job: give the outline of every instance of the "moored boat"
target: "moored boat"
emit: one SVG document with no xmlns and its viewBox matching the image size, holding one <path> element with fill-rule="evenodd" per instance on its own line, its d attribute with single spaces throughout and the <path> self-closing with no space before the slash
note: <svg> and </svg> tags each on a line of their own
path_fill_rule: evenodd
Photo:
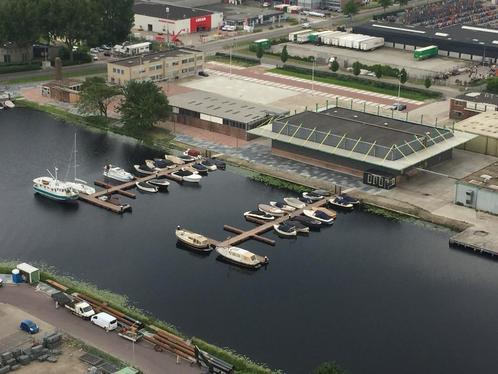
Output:
<svg viewBox="0 0 498 374">
<path fill-rule="evenodd" d="M 154 193 L 158 192 L 158 188 L 148 182 L 136 182 L 135 184 L 137 188 L 141 191 L 150 193 Z"/>
<path fill-rule="evenodd" d="M 208 239 L 204 236 L 182 228 L 179 226 L 177 226 L 175 233 L 178 240 L 189 247 L 199 251 L 207 253 L 213 250 Z"/>
<path fill-rule="evenodd" d="M 360 204 L 360 200 L 348 195 L 344 193 L 340 195 L 342 198 L 351 203 L 355 206 L 359 205 Z"/>
<path fill-rule="evenodd" d="M 304 209 L 303 212 L 306 216 L 319 221 L 323 224 L 332 225 L 335 219 L 324 212 L 319 210 L 309 209 Z"/>
<path fill-rule="evenodd" d="M 354 204 L 350 202 L 346 199 L 339 195 L 340 196 L 335 196 L 334 198 L 328 199 L 328 203 L 334 207 L 342 209 L 350 210 L 354 209 Z"/>
<path fill-rule="evenodd" d="M 196 170 L 199 174 L 203 175 L 207 175 L 208 171 L 208 168 L 203 165 L 199 163 L 194 163 L 190 165 L 192 166 L 191 167 Z"/>
<path fill-rule="evenodd" d="M 33 188 L 34 192 L 50 199 L 62 202 L 72 202 L 76 201 L 79 197 L 79 193 L 66 183 L 61 181 L 57 179 L 57 168 L 53 177 L 49 171 L 50 177 L 45 176 L 43 177 L 35 178 L 33 181 Z"/>
<path fill-rule="evenodd" d="M 263 265 L 269 263 L 268 257 L 262 257 L 255 254 L 242 248 L 229 246 L 230 247 L 216 247 L 216 252 L 225 260 L 234 264 L 251 269 L 255 269 L 259 268 Z"/>
<path fill-rule="evenodd" d="M 270 201 L 270 205 L 274 207 L 276 207 L 286 212 L 291 212 L 297 209 L 294 207 L 281 202 Z"/>
<path fill-rule="evenodd" d="M 283 210 L 277 207 L 271 205 L 265 204 L 258 204 L 258 210 L 272 215 L 273 216 L 283 216 L 286 212 Z"/>
<path fill-rule="evenodd" d="M 297 233 L 302 233 L 304 234 L 309 233 L 310 229 L 309 227 L 300 222 L 296 220 L 290 220 L 286 222 L 291 225 L 296 229 Z M 307 216 L 306 218 L 308 218 Z"/>
<path fill-rule="evenodd" d="M 103 175 L 108 178 L 116 180 L 122 182 L 128 182 L 136 178 L 132 175 L 133 174 L 127 172 L 123 169 L 119 167 L 109 164 L 104 167 Z"/>
<path fill-rule="evenodd" d="M 200 164 L 204 166 L 210 171 L 215 171 L 217 168 L 216 164 L 210 159 L 205 159 L 200 161 Z"/>
<path fill-rule="evenodd" d="M 283 199 L 286 204 L 291 206 L 297 209 L 302 209 L 306 207 L 306 203 L 303 202 L 296 198 L 290 197 L 288 197 Z"/>
<path fill-rule="evenodd" d="M 306 199 L 307 199 L 313 202 L 323 199 L 323 196 L 317 194 L 313 192 L 303 192 L 302 195 L 303 198 Z"/>
<path fill-rule="evenodd" d="M 6 100 L 3 102 L 3 106 L 8 109 L 12 109 L 15 108 L 15 104 L 10 100 Z"/>
<path fill-rule="evenodd" d="M 331 193 L 329 191 L 321 189 L 316 189 L 312 191 L 314 194 L 319 195 L 323 197 L 330 197 L 331 195 Z"/>
<path fill-rule="evenodd" d="M 182 165 L 186 162 L 180 158 L 172 155 L 165 155 L 165 159 L 170 161 L 177 165 Z"/>
<path fill-rule="evenodd" d="M 139 165 L 134 165 L 134 169 L 138 172 L 145 175 L 151 175 L 156 173 L 156 170 L 147 166 L 146 164 L 143 164 Z"/>
<path fill-rule="evenodd" d="M 185 163 L 189 163 L 194 161 L 198 158 L 188 155 L 183 154 L 177 157 L 179 158 L 185 162 Z"/>
<path fill-rule="evenodd" d="M 77 178 L 77 147 L 76 134 L 75 132 L 74 139 L 73 153 L 72 157 L 73 159 L 74 177 L 72 181 L 66 181 L 66 184 L 72 188 L 79 193 L 89 195 L 96 193 L 96 189 L 88 185 L 86 181 Z"/>
<path fill-rule="evenodd" d="M 286 222 L 279 224 L 272 225 L 276 233 L 281 236 L 286 237 L 294 237 L 297 235 L 297 231 L 295 227 L 292 225 Z"/>
<path fill-rule="evenodd" d="M 170 174 L 179 177 L 183 181 L 189 182 L 192 183 L 199 183 L 202 178 L 202 176 L 201 176 L 195 172 L 189 171 L 184 168 L 181 169 L 176 171 Z"/>
<path fill-rule="evenodd" d="M 163 178 L 155 178 L 157 179 L 152 179 L 147 182 L 161 190 L 165 190 L 169 187 L 170 183 L 170 182 Z"/>
<path fill-rule="evenodd" d="M 322 227 L 322 223 L 318 220 L 307 216 L 301 216 L 303 215 L 299 216 L 293 217 L 293 220 L 298 222 L 306 226 L 307 227 L 312 230 L 318 231 Z"/>
<path fill-rule="evenodd" d="M 335 219 L 337 216 L 337 212 L 331 209 L 328 209 L 324 207 L 313 207 L 315 208 L 310 208 L 316 212 L 322 212 Z"/>
<path fill-rule="evenodd" d="M 175 164 L 170 160 L 156 158 L 152 161 L 154 161 L 154 165 L 157 169 L 162 170 L 172 168 L 176 167 L 175 166 Z"/>
<path fill-rule="evenodd" d="M 190 149 L 190 148 L 183 152 L 183 155 L 190 156 L 197 158 L 200 158 L 201 156 L 201 155 L 200 151 L 194 149 Z"/>
<path fill-rule="evenodd" d="M 272 215 L 261 211 L 248 211 L 244 213 L 244 217 L 250 217 L 266 221 L 270 221 L 275 219 L 276 218 Z"/>
<path fill-rule="evenodd" d="M 215 158 L 213 159 L 208 159 L 213 163 L 214 163 L 217 168 L 217 169 L 221 170 L 225 170 L 226 168 L 226 162 L 223 161 Z"/>
</svg>

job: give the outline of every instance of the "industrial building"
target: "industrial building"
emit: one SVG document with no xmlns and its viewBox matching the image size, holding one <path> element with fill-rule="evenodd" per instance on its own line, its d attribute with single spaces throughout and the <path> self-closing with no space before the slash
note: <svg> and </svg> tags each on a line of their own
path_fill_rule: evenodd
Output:
<svg viewBox="0 0 498 374">
<path fill-rule="evenodd" d="M 498 214 L 498 161 L 460 180 L 455 183 L 455 204 L 461 205 L 482 211 L 494 214 Z"/>
<path fill-rule="evenodd" d="M 353 32 L 376 36 L 384 38 L 386 46 L 412 51 L 417 48 L 434 45 L 438 47 L 438 55 L 443 56 L 452 57 L 466 60 L 481 61 L 484 59 L 489 62 L 496 63 L 498 56 L 498 31 L 494 29 L 472 26 L 460 25 L 456 25 L 441 29 L 418 27 L 401 24 L 371 21 L 365 24 L 353 27 Z"/>
<path fill-rule="evenodd" d="M 255 138 L 246 132 L 273 118 L 286 115 L 289 113 L 280 109 L 256 104 L 211 93 L 202 91 L 194 91 L 168 97 L 172 110 L 172 121 L 246 140 Z"/>
<path fill-rule="evenodd" d="M 168 4 L 163 4 L 148 2 L 139 2 L 134 4 L 134 29 L 141 31 L 170 34 L 191 33 L 214 30 L 221 26 L 223 22 L 223 13 L 210 11 L 205 9 L 191 8 Z"/>
<path fill-rule="evenodd" d="M 487 111 L 456 123 L 454 126 L 455 129 L 460 131 L 475 135 L 475 138 L 461 146 L 465 150 L 493 156 L 498 156 L 498 111 Z"/>
<path fill-rule="evenodd" d="M 492 111 L 496 111 L 498 107 L 498 95 L 486 92 L 470 92 L 450 99 L 450 109 L 449 116 L 451 119 L 460 120 L 469 118 L 483 112 Z"/>
<path fill-rule="evenodd" d="M 5 43 L 2 45 L 0 45 L 0 63 L 11 64 L 15 64 L 26 63 L 30 62 L 33 58 L 33 46 L 24 47 L 20 47 L 13 43 Z"/>
<path fill-rule="evenodd" d="M 474 138 L 475 135 L 388 118 L 342 108 L 335 107 L 316 112 L 308 111 L 273 121 L 269 124 L 252 129 L 248 133 L 272 139 L 272 153 L 280 156 L 358 176 L 377 176 L 368 182 L 379 187 L 386 187 L 386 180 L 400 181 L 403 175 L 410 174 L 420 167 L 425 168 L 451 158 L 453 148 Z"/>
<path fill-rule="evenodd" d="M 136 56 L 112 61 L 107 64 L 107 74 L 109 83 L 123 85 L 132 80 L 145 81 L 143 80 L 160 81 L 167 81 L 174 80 L 196 75 L 204 69 L 204 53 L 198 50 L 186 48 L 175 49 L 148 54 L 141 56 Z"/>
<path fill-rule="evenodd" d="M 277 24 L 283 21 L 287 18 L 287 15 L 281 10 L 268 7 L 264 8 L 253 6 L 243 5 L 245 6 L 230 6 L 221 2 L 219 2 L 203 6 L 203 9 L 211 11 L 214 13 L 219 13 L 223 15 L 224 23 L 227 25 L 240 27 L 247 26 L 256 26 L 266 24 Z"/>
</svg>

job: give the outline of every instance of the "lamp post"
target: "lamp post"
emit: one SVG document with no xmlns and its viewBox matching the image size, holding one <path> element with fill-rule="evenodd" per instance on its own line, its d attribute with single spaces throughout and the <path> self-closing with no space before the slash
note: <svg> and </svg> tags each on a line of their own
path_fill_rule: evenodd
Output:
<svg viewBox="0 0 498 374">
<path fill-rule="evenodd" d="M 313 56 L 312 63 L 312 80 L 311 84 L 312 94 L 314 97 L 314 77 L 315 63 L 315 59 Z"/>
<path fill-rule="evenodd" d="M 229 49 L 229 79 L 233 78 L 232 77 L 232 44 Z"/>
</svg>

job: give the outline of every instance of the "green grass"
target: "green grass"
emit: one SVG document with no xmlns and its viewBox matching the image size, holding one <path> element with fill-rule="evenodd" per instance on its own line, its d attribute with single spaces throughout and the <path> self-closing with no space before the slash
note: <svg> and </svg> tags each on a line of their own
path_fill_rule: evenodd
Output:
<svg viewBox="0 0 498 374">
<path fill-rule="evenodd" d="M 315 76 L 314 80 L 320 82 L 338 85 L 340 86 L 352 88 L 394 96 L 398 95 L 397 89 L 386 88 L 380 87 L 376 87 L 370 84 L 352 80 L 344 80 L 331 77 L 327 77 Z M 407 99 L 422 101 L 433 98 L 432 97 L 421 92 L 415 92 L 404 86 L 401 91 L 400 96 Z M 270 70 L 271 72 L 287 76 L 291 76 L 311 80 L 311 75 L 304 73 L 291 71 L 280 68 L 275 68 Z"/>
<path fill-rule="evenodd" d="M 54 79 L 54 74 L 48 74 L 44 75 L 13 79 L 0 80 L 1 84 L 21 84 L 25 83 L 36 82 L 49 81 Z M 96 67 L 89 69 L 65 72 L 64 75 L 65 78 L 70 78 L 87 76 L 105 74 L 107 69 L 105 65 L 100 67 Z"/>
<path fill-rule="evenodd" d="M 250 67 L 260 65 L 256 62 L 253 62 L 246 60 L 236 58 L 238 57 L 232 56 L 232 60 L 231 61 L 232 65 L 234 65 L 244 67 Z M 230 59 L 229 57 L 221 56 L 213 56 L 208 58 L 208 61 L 215 61 L 227 64 L 230 64 Z"/>
</svg>

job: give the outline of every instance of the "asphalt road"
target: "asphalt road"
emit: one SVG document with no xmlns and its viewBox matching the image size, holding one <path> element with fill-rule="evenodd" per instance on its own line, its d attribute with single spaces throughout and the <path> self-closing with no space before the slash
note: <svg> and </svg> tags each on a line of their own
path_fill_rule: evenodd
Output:
<svg viewBox="0 0 498 374">
<path fill-rule="evenodd" d="M 105 333 L 105 330 L 75 316 L 64 308 L 57 309 L 49 296 L 41 292 L 37 292 L 34 288 L 26 284 L 16 285 L 7 284 L 0 289 L 0 302 L 15 306 L 82 341 L 124 361 L 134 365 L 147 374 L 162 374 L 166 373 L 191 374 L 201 373 L 200 368 L 193 366 L 182 360 L 180 364 L 176 364 L 176 356 L 165 352 L 159 353 L 154 350 L 152 345 L 146 342 L 141 342 L 134 345 L 134 351 L 132 343 L 120 337 L 114 332 Z"/>
</svg>

